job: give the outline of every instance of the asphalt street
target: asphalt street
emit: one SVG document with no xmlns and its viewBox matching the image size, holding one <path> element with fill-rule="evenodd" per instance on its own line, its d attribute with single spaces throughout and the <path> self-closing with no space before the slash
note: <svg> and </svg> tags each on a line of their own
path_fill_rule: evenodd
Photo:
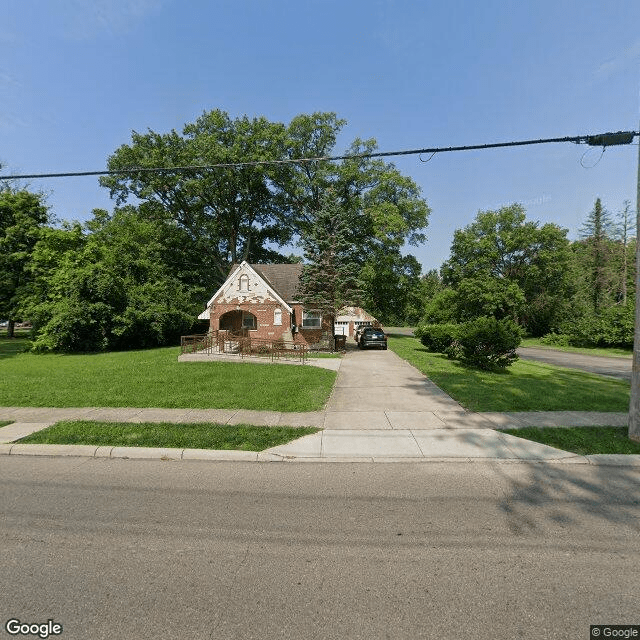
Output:
<svg viewBox="0 0 640 640">
<path fill-rule="evenodd" d="M 638 469 L 536 463 L 274 464 L 62 458 L 29 458 L 4 456 L 0 458 L 0 541 L 2 627 L 11 617 L 30 623 L 54 621 L 63 625 L 62 638 L 492 638 L 589 638 L 589 624 L 639 624 L 640 562 L 640 473 Z"/>
<path fill-rule="evenodd" d="M 516 351 L 521 358 L 538 361 L 565 367 L 577 369 L 601 375 L 606 375 L 631 380 L 632 358 L 597 356 L 567 352 L 556 350 L 525 347 L 521 347 Z"/>
</svg>

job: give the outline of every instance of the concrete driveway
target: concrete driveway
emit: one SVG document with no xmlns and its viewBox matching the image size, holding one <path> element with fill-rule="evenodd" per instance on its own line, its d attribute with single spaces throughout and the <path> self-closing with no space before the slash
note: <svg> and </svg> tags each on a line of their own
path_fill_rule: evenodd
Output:
<svg viewBox="0 0 640 640">
<path fill-rule="evenodd" d="M 340 368 L 334 390 L 326 408 L 325 429 L 422 429 L 472 427 L 492 428 L 496 426 L 478 414 L 470 413 L 416 369 L 391 351 L 348 349 Z"/>
<path fill-rule="evenodd" d="M 516 351 L 521 358 L 543 362 L 551 364 L 598 374 L 611 376 L 627 380 L 631 379 L 632 357 L 611 357 L 590 355 L 566 352 L 558 350 L 534 348 L 530 347 L 521 347 Z"/>
</svg>

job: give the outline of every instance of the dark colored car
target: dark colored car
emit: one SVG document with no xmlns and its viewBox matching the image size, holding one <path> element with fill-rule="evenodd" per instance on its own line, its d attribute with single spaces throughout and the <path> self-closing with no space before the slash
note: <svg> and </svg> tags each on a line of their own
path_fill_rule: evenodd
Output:
<svg viewBox="0 0 640 640">
<path fill-rule="evenodd" d="M 368 327 L 362 331 L 358 342 L 359 348 L 379 347 L 386 350 L 387 348 L 387 337 L 382 329 L 376 328 Z"/>
</svg>

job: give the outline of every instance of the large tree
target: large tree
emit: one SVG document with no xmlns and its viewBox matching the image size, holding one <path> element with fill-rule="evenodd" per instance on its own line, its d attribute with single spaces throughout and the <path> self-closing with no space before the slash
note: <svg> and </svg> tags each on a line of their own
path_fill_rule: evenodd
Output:
<svg viewBox="0 0 640 640">
<path fill-rule="evenodd" d="M 266 171 L 260 166 L 238 166 L 234 164 L 244 160 L 272 160 L 277 158 L 284 127 L 261 118 L 231 118 L 223 111 L 211 111 L 198 118 L 195 123 L 185 125 L 183 131 L 161 134 L 150 130 L 144 134 L 133 132 L 131 144 L 121 146 L 108 160 L 109 169 L 124 172 L 102 178 L 101 183 L 109 188 L 118 205 L 126 204 L 131 196 L 151 206 L 149 213 L 157 216 L 162 215 L 176 223 L 188 233 L 195 252 L 205 254 L 209 257 L 210 283 L 225 279 L 230 265 L 243 260 L 258 262 L 271 257 L 266 243 L 282 245 L 291 238 L 275 200 Z M 151 172 L 137 171 L 134 168 L 201 166 L 226 163 L 225 167 L 184 171 Z"/>
<path fill-rule="evenodd" d="M 161 221 L 148 221 L 134 207 L 127 207 L 111 215 L 101 210 L 94 211 L 94 216 L 84 229 L 77 223 L 61 229 L 49 229 L 34 248 L 30 268 L 32 282 L 22 302 L 25 312 L 33 320 L 35 336 L 34 349 L 44 351 L 95 351 L 138 348 L 173 344 L 180 335 L 189 331 L 200 308 L 200 301 L 207 291 L 196 286 L 188 254 L 182 252 L 186 233 L 174 225 Z"/>
<path fill-rule="evenodd" d="M 338 155 L 335 149 L 337 137 L 345 123 L 332 112 L 297 116 L 288 124 L 270 122 L 264 118 L 232 118 L 226 113 L 216 110 L 203 114 L 195 123 L 185 125 L 182 132 L 133 134 L 131 144 L 121 146 L 109 159 L 109 169 L 123 172 L 100 179 L 120 206 L 133 196 L 151 207 L 152 215 L 165 215 L 187 231 L 195 251 L 207 256 L 210 264 L 209 280 L 212 287 L 225 279 L 231 264 L 243 260 L 256 262 L 286 260 L 277 249 L 297 241 L 308 233 L 321 204 L 322 194 L 331 187 L 344 209 L 358 215 L 356 230 L 361 265 L 376 246 L 401 246 L 405 241 L 416 243 L 424 239 L 422 232 L 427 223 L 429 211 L 416 184 L 389 163 L 358 156 L 375 151 L 375 141 L 355 141 L 347 151 L 348 159 L 334 162 L 320 160 L 262 165 L 238 165 L 247 161 L 282 161 Z M 168 170 L 175 167 L 225 164 L 215 169 Z M 146 172 L 138 169 L 167 166 L 167 172 Z"/>
<path fill-rule="evenodd" d="M 29 273 L 27 267 L 34 247 L 39 237 L 42 228 L 49 220 L 49 214 L 42 195 L 23 190 L 17 190 L 7 187 L 0 191 L 0 317 L 8 319 L 8 336 L 13 338 L 15 322 L 18 318 L 19 301 L 29 283 Z"/>
<path fill-rule="evenodd" d="M 566 307 L 566 300 L 572 295 L 572 284 L 568 276 L 572 258 L 565 230 L 554 224 L 541 225 L 537 222 L 527 220 L 524 208 L 517 203 L 494 211 L 479 212 L 472 224 L 454 233 L 450 259 L 441 267 L 445 285 L 464 294 L 458 305 L 461 310 L 469 309 L 468 301 L 481 306 L 484 315 L 513 315 L 534 335 L 545 335 L 559 320 L 559 313 Z M 494 313 L 487 313 L 492 295 L 497 305 Z M 521 293 L 509 293 L 509 287 L 517 287 Z M 513 305 L 506 304 L 509 298 L 513 298 Z M 483 292 L 477 297 L 473 291 Z M 473 296 L 472 300 L 466 300 L 465 296 Z"/>
<path fill-rule="evenodd" d="M 360 277 L 364 293 L 363 300 L 364 307 L 384 324 L 390 326 L 411 326 L 417 324 L 424 314 L 424 307 L 429 297 L 429 283 L 421 277 L 421 265 L 413 255 L 402 255 L 399 249 L 379 250 L 374 251 L 360 272 Z"/>
<path fill-rule="evenodd" d="M 615 225 L 610 214 L 602 204 L 601 199 L 597 198 L 584 224 L 579 230 L 581 242 L 576 245 L 575 249 L 583 269 L 585 290 L 589 292 L 589 298 L 591 305 L 591 311 L 597 314 L 614 300 L 616 296 L 616 290 L 619 279 L 614 266 L 614 258 L 615 254 L 614 245 L 611 235 L 615 230 Z"/>
</svg>

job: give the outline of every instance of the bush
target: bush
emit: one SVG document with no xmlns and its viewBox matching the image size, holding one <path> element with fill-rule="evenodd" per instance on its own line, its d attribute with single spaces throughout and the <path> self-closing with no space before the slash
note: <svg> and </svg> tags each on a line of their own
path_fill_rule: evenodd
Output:
<svg viewBox="0 0 640 640">
<path fill-rule="evenodd" d="M 436 353 L 446 353 L 451 344 L 456 340 L 460 325 L 452 323 L 446 323 L 442 324 L 422 324 L 415 330 L 414 335 L 419 338 L 428 351 Z"/>
<path fill-rule="evenodd" d="M 518 358 L 515 351 L 521 341 L 521 329 L 514 321 L 509 318 L 498 320 L 492 317 L 481 317 L 465 323 L 460 326 L 457 339 L 449 347 L 447 356 L 461 360 L 464 364 L 478 368 L 488 370 L 503 369 L 514 363 Z"/>
<path fill-rule="evenodd" d="M 540 339 L 541 343 L 552 346 L 570 346 L 570 336 L 563 334 L 553 333 L 549 333 Z"/>
<path fill-rule="evenodd" d="M 568 342 L 571 346 L 586 347 L 610 347 L 633 348 L 635 314 L 633 304 L 631 303 L 624 306 L 619 305 L 606 308 L 598 315 L 588 315 L 575 322 L 563 324 L 562 332 L 567 338 Z"/>
<path fill-rule="evenodd" d="M 103 351 L 107 348 L 109 340 L 108 331 L 110 312 L 110 308 L 103 303 L 83 304 L 70 300 L 61 300 L 56 306 L 56 311 L 41 329 L 32 346 L 33 352 L 46 352 L 50 351 L 67 352 L 96 352 Z"/>
</svg>

